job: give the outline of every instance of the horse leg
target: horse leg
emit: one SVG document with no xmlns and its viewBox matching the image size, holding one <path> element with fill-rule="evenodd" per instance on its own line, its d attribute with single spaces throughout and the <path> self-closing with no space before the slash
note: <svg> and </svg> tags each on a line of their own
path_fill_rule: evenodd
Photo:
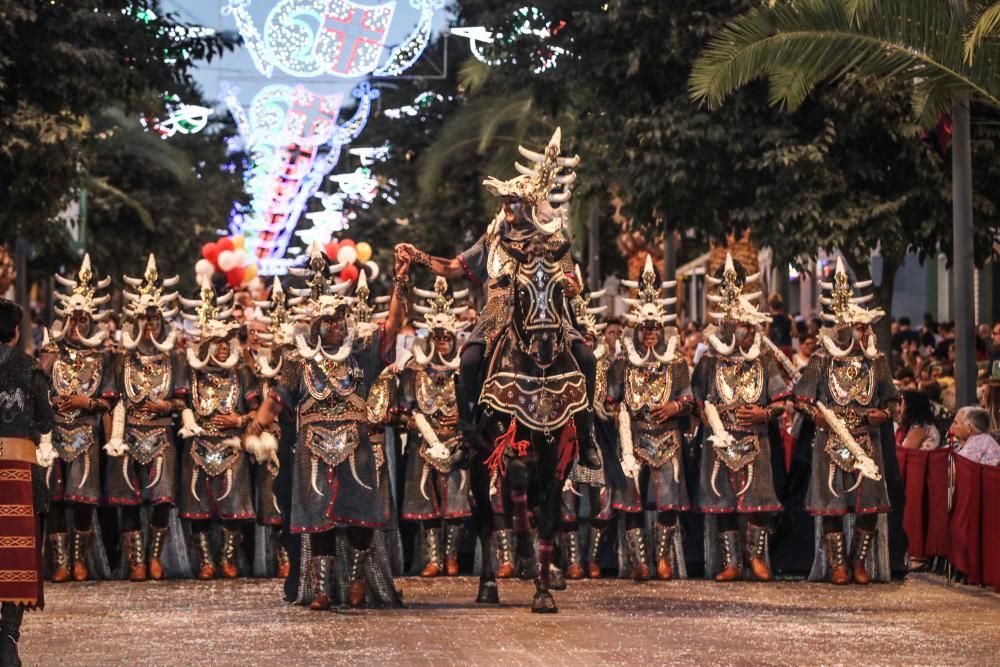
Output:
<svg viewBox="0 0 1000 667">
<path fill-rule="evenodd" d="M 538 526 L 538 571 L 536 581 L 536 591 L 532 603 L 532 613 L 557 613 L 558 609 L 550 590 L 550 567 L 552 563 L 553 539 L 560 523 L 561 513 L 561 493 L 563 482 L 558 476 L 559 472 L 556 468 L 556 455 L 553 449 L 548 456 L 540 457 L 538 469 L 541 476 L 539 486 L 544 495 L 541 499 Z"/>
<path fill-rule="evenodd" d="M 491 548 L 493 529 L 493 514 L 489 494 L 489 487 L 490 481 L 488 471 L 478 462 L 473 462 L 470 472 L 475 503 L 474 514 L 474 521 L 480 542 L 482 558 L 480 578 L 476 602 L 483 604 L 499 604 L 499 595 L 493 563 L 493 556 Z"/>
</svg>

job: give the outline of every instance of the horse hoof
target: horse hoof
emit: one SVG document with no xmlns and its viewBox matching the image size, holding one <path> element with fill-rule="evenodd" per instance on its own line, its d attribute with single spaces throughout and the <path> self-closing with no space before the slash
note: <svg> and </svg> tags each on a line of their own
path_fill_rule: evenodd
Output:
<svg viewBox="0 0 1000 667">
<path fill-rule="evenodd" d="M 552 596 L 547 590 L 536 592 L 533 598 L 531 611 L 534 613 L 557 613 L 558 609 Z"/>
<path fill-rule="evenodd" d="M 553 568 L 550 571 L 549 589 L 559 591 L 565 590 L 567 587 L 566 578 L 564 573 L 561 569 Z"/>
<path fill-rule="evenodd" d="M 496 582 L 480 582 L 479 589 L 476 602 L 480 604 L 500 604 L 498 589 Z"/>
</svg>

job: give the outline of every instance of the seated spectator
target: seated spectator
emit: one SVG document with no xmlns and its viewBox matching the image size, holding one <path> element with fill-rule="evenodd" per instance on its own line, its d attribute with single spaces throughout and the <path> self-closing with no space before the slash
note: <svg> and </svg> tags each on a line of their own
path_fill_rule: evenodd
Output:
<svg viewBox="0 0 1000 667">
<path fill-rule="evenodd" d="M 896 432 L 896 445 L 906 449 L 931 450 L 940 446 L 941 439 L 940 434 L 934 422 L 930 401 L 924 393 L 914 390 L 907 390 L 902 392 L 902 407 L 900 419 Z"/>
<path fill-rule="evenodd" d="M 954 419 L 954 414 L 942 403 L 942 387 L 937 381 L 932 380 L 920 382 L 919 390 L 925 394 L 930 402 L 932 414 L 934 415 L 934 421 L 943 440 L 947 437 L 949 428 Z"/>
<path fill-rule="evenodd" d="M 950 432 L 957 441 L 955 449 L 956 454 L 975 462 L 985 465 L 1000 466 L 1000 446 L 989 432 L 990 420 L 988 412 L 982 408 L 968 406 L 959 409 L 951 428 Z"/>
</svg>

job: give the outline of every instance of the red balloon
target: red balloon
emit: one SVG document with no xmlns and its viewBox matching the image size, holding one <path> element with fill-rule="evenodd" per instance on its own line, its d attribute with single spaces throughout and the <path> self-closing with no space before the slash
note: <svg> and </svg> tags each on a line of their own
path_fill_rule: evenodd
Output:
<svg viewBox="0 0 1000 667">
<path fill-rule="evenodd" d="M 339 250 L 340 244 L 336 241 L 331 240 L 325 244 L 324 249 L 325 253 L 331 261 L 336 261 L 336 255 Z"/>
<path fill-rule="evenodd" d="M 210 242 L 204 244 L 201 251 L 202 257 L 210 262 L 217 267 L 217 260 L 218 256 L 221 251 L 216 242 Z"/>
<path fill-rule="evenodd" d="M 238 288 L 243 283 L 245 275 L 244 271 L 244 267 L 236 267 L 226 273 L 227 281 L 230 286 L 234 288 Z"/>
<path fill-rule="evenodd" d="M 224 237 L 218 241 L 216 245 L 218 246 L 220 252 L 224 250 L 229 250 L 231 251 L 235 249 L 235 247 L 232 241 L 229 237 Z"/>
<path fill-rule="evenodd" d="M 355 241 L 351 239 L 347 238 L 340 240 L 340 247 L 347 246 L 355 247 L 356 245 Z"/>
<path fill-rule="evenodd" d="M 359 275 L 359 268 L 355 265 L 349 265 L 341 270 L 338 277 L 343 281 L 350 281 L 352 282 L 358 279 Z"/>
</svg>

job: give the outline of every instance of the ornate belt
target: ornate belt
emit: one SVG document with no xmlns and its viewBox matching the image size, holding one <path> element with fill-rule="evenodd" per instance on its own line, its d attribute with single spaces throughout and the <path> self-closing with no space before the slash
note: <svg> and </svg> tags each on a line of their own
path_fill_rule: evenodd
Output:
<svg viewBox="0 0 1000 667">
<path fill-rule="evenodd" d="M 37 464 L 36 446 L 32 440 L 26 438 L 10 437 L 0 437 L 0 461 L 17 461 Z"/>
</svg>

